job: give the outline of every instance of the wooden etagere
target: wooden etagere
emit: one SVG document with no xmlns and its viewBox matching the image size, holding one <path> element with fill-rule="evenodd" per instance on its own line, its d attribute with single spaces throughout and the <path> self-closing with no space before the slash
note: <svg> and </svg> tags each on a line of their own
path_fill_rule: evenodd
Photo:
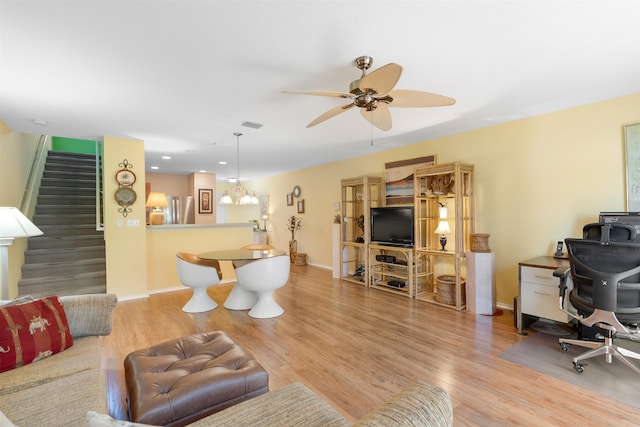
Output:
<svg viewBox="0 0 640 427">
<path fill-rule="evenodd" d="M 369 273 L 368 246 L 370 242 L 371 231 L 370 220 L 370 208 L 383 206 L 383 181 L 381 177 L 375 176 L 360 176 L 362 177 L 350 178 L 341 180 L 342 206 L 342 217 L 340 239 L 341 279 L 366 286 L 369 282 Z"/>
<path fill-rule="evenodd" d="M 416 299 L 461 310 L 466 307 L 465 294 L 465 253 L 470 250 L 471 236 L 475 231 L 473 181 L 474 165 L 456 162 L 417 168 L 414 174 L 414 185 L 416 256 L 424 256 L 426 285 L 422 290 L 416 289 Z M 449 232 L 445 234 L 447 241 L 444 251 L 440 242 L 440 234 L 435 232 L 442 221 L 449 225 Z M 439 212 L 443 204 L 447 213 Z"/>
</svg>

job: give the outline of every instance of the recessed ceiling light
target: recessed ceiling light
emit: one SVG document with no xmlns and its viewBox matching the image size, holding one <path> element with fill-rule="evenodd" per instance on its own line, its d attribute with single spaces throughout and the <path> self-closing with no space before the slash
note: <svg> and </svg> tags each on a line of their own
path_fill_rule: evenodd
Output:
<svg viewBox="0 0 640 427">
<path fill-rule="evenodd" d="M 161 158 L 167 160 L 171 159 L 171 156 L 164 155 L 166 156 L 162 156 Z"/>
<path fill-rule="evenodd" d="M 225 165 L 228 163 L 225 161 L 219 161 L 218 163 L 221 165 Z"/>
<path fill-rule="evenodd" d="M 188 153 L 194 153 L 198 151 L 194 149 L 188 149 L 184 151 Z"/>
<path fill-rule="evenodd" d="M 206 173 L 206 170 L 201 170 L 198 172 L 202 173 Z"/>
<path fill-rule="evenodd" d="M 247 127 L 255 129 L 259 129 L 263 126 L 262 124 L 253 122 L 246 121 L 242 123 L 241 124 L 241 125 Z"/>
<path fill-rule="evenodd" d="M 32 123 L 37 124 L 35 125 L 46 126 L 48 125 L 48 121 L 44 120 L 36 119 L 32 119 Z"/>
<path fill-rule="evenodd" d="M 157 170 L 160 168 L 157 166 L 151 166 L 151 169 L 153 170 Z"/>
</svg>

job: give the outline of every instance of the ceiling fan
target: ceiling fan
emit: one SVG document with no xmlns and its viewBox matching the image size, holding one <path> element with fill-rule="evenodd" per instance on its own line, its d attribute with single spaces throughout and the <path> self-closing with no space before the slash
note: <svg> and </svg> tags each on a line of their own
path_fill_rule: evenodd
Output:
<svg viewBox="0 0 640 427">
<path fill-rule="evenodd" d="M 361 78 L 350 83 L 349 92 L 319 91 L 283 91 L 284 93 L 323 96 L 351 99 L 351 103 L 330 109 L 308 124 L 307 128 L 314 126 L 350 109 L 355 106 L 360 107 L 362 116 L 373 125 L 382 130 L 386 131 L 391 129 L 392 125 L 391 115 L 388 106 L 402 108 L 448 106 L 456 103 L 455 99 L 448 97 L 431 93 L 411 90 L 393 90 L 402 73 L 402 67 L 394 63 L 390 63 L 368 74 L 365 73 L 373 63 L 373 58 L 368 56 L 362 56 L 355 59 L 355 64 L 362 72 Z"/>
</svg>

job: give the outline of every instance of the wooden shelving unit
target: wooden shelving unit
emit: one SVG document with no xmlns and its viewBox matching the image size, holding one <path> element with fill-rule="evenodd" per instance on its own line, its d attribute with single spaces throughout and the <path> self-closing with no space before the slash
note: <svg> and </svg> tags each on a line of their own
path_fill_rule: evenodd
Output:
<svg viewBox="0 0 640 427">
<path fill-rule="evenodd" d="M 414 176 L 415 225 L 416 253 L 425 257 L 425 274 L 427 284 L 423 290 L 416 290 L 416 298 L 425 301 L 461 310 L 466 307 L 465 294 L 465 253 L 470 250 L 471 236 L 475 231 L 473 183 L 474 165 L 457 162 L 416 168 Z M 446 234 L 447 241 L 444 252 L 440 243 L 440 235 L 435 232 L 441 221 L 448 223 L 450 232 Z M 442 203 L 447 209 L 447 213 L 442 218 L 439 210 Z"/>
<path fill-rule="evenodd" d="M 370 224 L 370 208 L 382 206 L 383 202 L 383 181 L 381 177 L 375 176 L 360 176 L 362 177 L 350 178 L 341 180 L 342 207 L 342 217 L 340 237 L 341 279 L 366 286 L 369 282 L 369 274 L 368 247 L 371 233 Z"/>
</svg>

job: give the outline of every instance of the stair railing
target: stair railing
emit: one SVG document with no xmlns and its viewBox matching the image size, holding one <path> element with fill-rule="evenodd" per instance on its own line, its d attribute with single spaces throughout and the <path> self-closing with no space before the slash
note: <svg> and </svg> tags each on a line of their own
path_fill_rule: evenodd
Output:
<svg viewBox="0 0 640 427">
<path fill-rule="evenodd" d="M 103 169 L 103 141 L 96 141 L 96 212 L 96 230 L 104 231 L 104 192 Z"/>
<path fill-rule="evenodd" d="M 32 219 L 35 209 L 34 200 L 37 196 L 40 183 L 49 146 L 47 142 L 48 135 L 40 135 L 38 141 L 34 156 L 20 204 L 20 211 L 28 217 Z"/>
</svg>

